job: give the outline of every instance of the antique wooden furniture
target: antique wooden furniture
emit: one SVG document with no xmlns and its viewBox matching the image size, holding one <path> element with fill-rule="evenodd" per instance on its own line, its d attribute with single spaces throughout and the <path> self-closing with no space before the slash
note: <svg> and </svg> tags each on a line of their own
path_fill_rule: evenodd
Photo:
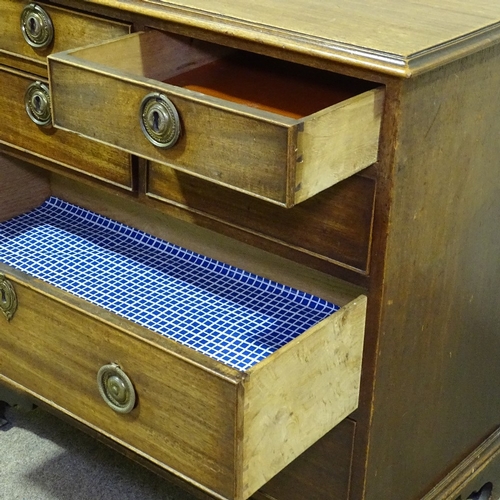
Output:
<svg viewBox="0 0 500 500">
<path fill-rule="evenodd" d="M 500 345 L 500 178 L 500 5 L 489 0 L 432 2 L 264 0 L 257 5 L 242 1 L 162 0 L 59 0 L 35 3 L 17 0 L 0 0 L 0 112 L 0 311 L 0 381 L 146 465 L 204 498 L 280 500 L 465 500 L 472 495 L 485 499 L 500 480 L 500 399 L 497 395 Z M 48 206 L 85 214 L 86 220 L 118 221 L 138 230 L 139 238 L 155 237 L 255 275 L 341 307 L 248 369 L 231 365 L 119 314 L 102 299 L 91 300 L 77 287 L 88 275 L 86 262 L 69 285 L 52 278 L 65 266 L 69 248 L 51 260 L 51 246 L 39 263 L 38 250 L 46 243 L 23 235 L 51 225 L 45 218 L 29 225 L 31 210 L 45 211 Z M 126 304 L 143 314 L 143 291 L 156 290 L 155 282 L 135 283 Z M 50 270 L 48 277 L 30 269 L 21 254 Z M 153 322 L 163 315 L 152 310 L 146 315 Z M 111 297 L 119 300 L 123 289 L 117 287 Z M 112 250 L 120 254 L 122 239 Z"/>
</svg>

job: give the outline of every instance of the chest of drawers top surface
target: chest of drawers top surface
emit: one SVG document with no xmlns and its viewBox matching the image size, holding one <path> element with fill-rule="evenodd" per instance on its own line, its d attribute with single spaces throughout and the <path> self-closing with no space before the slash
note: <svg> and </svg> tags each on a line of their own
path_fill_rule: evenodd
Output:
<svg viewBox="0 0 500 500">
<path fill-rule="evenodd" d="M 175 1 L 153 0 L 134 0 L 124 3 L 113 0 L 92 0 L 92 3 L 161 18 L 216 32 L 240 37 L 286 49 L 311 52 L 319 57 L 356 65 L 367 66 L 381 72 L 407 76 L 434 66 L 437 58 L 441 64 L 448 58 L 453 59 L 479 44 L 489 44 L 500 36 L 500 4 L 486 0 L 467 2 L 463 0 L 448 0 L 443 2 L 382 0 L 329 1 L 315 0 L 310 1 L 292 0 L 285 2 L 278 0 L 267 0 L 251 7 L 241 0 L 222 0 L 207 3 L 203 0 L 179 0 Z"/>
</svg>

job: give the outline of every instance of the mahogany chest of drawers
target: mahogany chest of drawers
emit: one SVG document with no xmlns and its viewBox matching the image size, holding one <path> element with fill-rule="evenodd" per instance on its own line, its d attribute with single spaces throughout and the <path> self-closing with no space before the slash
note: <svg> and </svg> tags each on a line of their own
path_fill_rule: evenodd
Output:
<svg viewBox="0 0 500 500">
<path fill-rule="evenodd" d="M 464 500 L 481 491 L 484 497 L 500 479 L 500 400 L 497 396 L 500 313 L 500 182 L 498 162 L 500 155 L 500 7 L 488 1 L 408 2 L 313 2 L 267 0 L 256 6 L 237 1 L 63 0 L 35 3 L 17 0 L 0 0 L 0 110 L 0 381 L 203 498 L 279 500 Z"/>
</svg>

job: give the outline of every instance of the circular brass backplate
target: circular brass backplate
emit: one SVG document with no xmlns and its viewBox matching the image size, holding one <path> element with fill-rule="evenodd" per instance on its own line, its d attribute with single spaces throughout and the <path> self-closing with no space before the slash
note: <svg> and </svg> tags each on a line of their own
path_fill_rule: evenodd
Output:
<svg viewBox="0 0 500 500">
<path fill-rule="evenodd" d="M 52 121 L 50 106 L 50 95 L 48 86 L 41 82 L 37 81 L 29 85 L 25 93 L 25 108 L 31 120 L 38 125 L 43 126 L 51 125 Z"/>
<path fill-rule="evenodd" d="M 20 20 L 22 33 L 26 41 L 31 47 L 39 49 L 48 47 L 52 42 L 54 35 L 54 30 L 52 21 L 48 13 L 40 6 L 32 2 L 23 9 Z"/>
<path fill-rule="evenodd" d="M 122 369 L 116 364 L 112 363 L 102 366 L 99 370 L 97 376 L 98 389 L 104 401 L 115 411 L 121 413 L 128 413 L 132 411 L 136 402 L 136 395 L 134 387 L 130 379 Z"/>
<path fill-rule="evenodd" d="M 179 115 L 173 103 L 165 96 L 159 93 L 152 93 L 145 96 L 141 103 L 139 116 L 142 130 L 147 139 L 153 144 L 158 147 L 167 148 L 174 146 L 180 136 L 181 130 Z"/>
<path fill-rule="evenodd" d="M 17 301 L 17 296 L 14 288 L 10 281 L 2 274 L 0 274 L 0 310 L 9 322 L 12 319 L 17 309 L 18 302 Z"/>
</svg>

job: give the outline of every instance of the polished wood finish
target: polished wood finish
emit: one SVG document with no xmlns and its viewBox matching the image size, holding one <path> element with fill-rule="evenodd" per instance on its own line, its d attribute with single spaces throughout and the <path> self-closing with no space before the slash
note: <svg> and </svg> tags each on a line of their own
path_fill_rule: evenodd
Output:
<svg viewBox="0 0 500 500">
<path fill-rule="evenodd" d="M 331 39 L 358 47 L 365 47 L 377 52 L 405 56 L 410 56 L 426 50 L 430 46 L 439 46 L 464 33 L 475 32 L 498 22 L 500 7 L 486 0 L 475 1 L 473 9 L 467 4 L 459 0 L 448 0 L 440 4 L 438 8 L 426 8 L 419 3 L 405 2 L 401 3 L 394 0 L 356 0 L 346 3 L 326 4 L 320 0 L 313 0 L 306 3 L 299 0 L 290 0 L 287 4 L 287 8 L 283 9 L 279 0 L 269 0 L 249 10 L 247 3 L 242 0 L 220 0 L 216 5 L 208 7 L 203 0 L 148 0 L 152 3 L 181 11 L 195 10 L 199 13 L 215 15 L 221 21 L 233 19 L 241 23 L 258 24 L 268 27 L 319 38 Z M 358 26 L 361 28 L 353 32 L 352 26 Z M 385 30 L 379 30 L 380 26 L 384 26 Z"/>
<path fill-rule="evenodd" d="M 500 5 L 489 0 L 475 0 L 473 4 L 462 0 L 450 0 L 438 3 L 401 2 L 397 0 L 382 0 L 334 2 L 291 0 L 285 10 L 280 0 L 269 0 L 250 10 L 246 1 L 221 0 L 207 8 L 204 0 L 156 0 L 119 2 L 115 0 L 94 0 L 89 8 L 97 12 L 120 12 L 124 18 L 145 17 L 151 19 L 150 24 L 161 25 L 181 33 L 196 32 L 198 37 L 222 40 L 231 45 L 238 46 L 251 44 L 255 51 L 272 51 L 275 55 L 285 58 L 306 57 L 311 63 L 318 64 L 327 61 L 342 72 L 357 68 L 376 74 L 385 74 L 398 77 L 410 77 L 433 69 L 497 43 L 500 38 Z M 77 0 L 57 0 L 58 3 L 78 5 Z"/>
<path fill-rule="evenodd" d="M 356 423 L 350 419 L 346 419 L 325 436 L 321 439 L 261 488 L 262 497 L 255 495 L 255 499 L 268 500 L 274 498 L 286 498 L 290 500 L 300 500 L 306 498 L 310 500 L 324 500 L 326 491 L 333 499 L 346 499 L 349 495 L 354 439 L 355 439 Z M 325 459 L 327 457 L 335 457 L 334 461 Z"/>
<path fill-rule="evenodd" d="M 18 71 L 6 68 L 0 68 L 0 85 L 2 89 L 0 96 L 0 108 L 8 112 L 9 119 L 5 120 L 0 130 L 0 148 L 3 144 L 54 162 L 64 167 L 102 179 L 129 190 L 133 189 L 132 164 L 130 156 L 125 153 L 101 144 L 89 142 L 75 134 L 57 130 L 51 126 L 40 126 L 34 123 L 27 114 L 25 106 L 25 93 L 28 87 L 36 81 L 47 82 Z"/>
<path fill-rule="evenodd" d="M 47 173 L 43 171 L 33 169 L 30 165 L 13 159 L 6 156 L 0 155 L 0 221 L 4 221 L 26 212 L 40 205 L 44 200 L 50 196 L 50 186 Z"/>
<path fill-rule="evenodd" d="M 247 232 L 246 241 L 265 246 L 266 242 L 284 245 L 282 253 L 292 259 L 289 250 L 298 250 L 302 256 L 306 254 L 333 263 L 339 263 L 364 274 L 368 272 L 375 190 L 375 180 L 365 176 L 353 176 L 291 209 L 284 209 L 220 186 L 214 186 L 208 191 L 203 180 L 157 163 L 149 162 L 147 169 L 147 181 L 146 192 L 150 196 L 188 210 L 187 216 L 191 221 L 204 224 L 203 218 L 208 217 L 214 221 L 220 221 L 229 234 L 234 227 Z M 258 237 L 265 238 L 265 242 L 259 241 Z"/>
<path fill-rule="evenodd" d="M 471 450 L 499 425 L 500 400 L 494 396 L 500 375 L 500 366 L 490 361 L 500 323 L 498 288 L 500 281 L 500 262 L 497 257 L 500 246 L 500 201 L 498 183 L 498 159 L 500 152 L 497 127 L 500 101 L 497 89 L 500 84 L 500 46 L 496 46 L 406 82 L 400 89 L 398 113 L 397 146 L 391 170 L 391 208 L 384 269 L 382 294 L 383 314 L 381 318 L 369 446 L 366 498 L 376 500 L 383 496 L 416 498 L 422 495 Z M 374 456 L 383 456 L 385 460 L 375 460 Z M 440 98 L 429 99 L 429 93 Z M 426 140 L 415 140 L 416 135 Z"/>
<path fill-rule="evenodd" d="M 377 157 L 384 90 L 362 82 L 318 71 L 303 72 L 294 65 L 275 62 L 261 57 L 236 54 L 234 58 L 223 62 L 234 73 L 243 72 L 242 79 L 254 78 L 254 85 L 245 87 L 241 84 L 228 90 L 225 79 L 217 76 L 221 67 L 212 64 L 209 77 L 195 76 L 191 73 L 186 82 L 207 85 L 207 79 L 219 94 L 237 93 L 230 100 L 217 98 L 184 88 L 170 85 L 181 69 L 199 65 L 207 56 L 221 51 L 219 47 L 198 48 L 191 40 L 172 37 L 155 30 L 132 35 L 90 48 L 76 49 L 49 57 L 55 127 L 82 134 L 119 147 L 123 150 L 286 207 L 293 206 L 375 162 Z M 151 92 L 160 92 L 170 98 L 179 113 L 183 132 L 177 143 L 168 149 L 155 146 L 145 138 L 138 119 L 142 100 Z M 297 113 L 296 103 L 307 99 L 311 91 L 319 95 L 308 116 L 295 118 L 277 112 L 276 108 L 287 108 L 287 115 Z M 186 54 L 182 67 L 177 60 L 178 54 Z M 245 102 L 257 102 L 255 106 L 241 105 L 242 97 Z M 259 90 L 272 86 L 272 95 Z M 108 124 L 95 131 L 95 122 Z M 333 136 L 327 133 L 333 126 L 336 132 Z M 288 84 L 289 79 L 295 79 L 293 86 Z M 153 84 L 150 79 L 160 80 Z"/>
<path fill-rule="evenodd" d="M 56 4 L 85 10 L 94 15 L 131 22 L 135 31 L 164 30 L 167 34 L 133 35 L 125 52 L 105 43 L 75 51 L 90 57 L 94 72 L 84 93 L 74 93 L 75 75 L 88 75 L 88 61 L 59 67 L 52 84 L 67 70 L 68 84 L 57 91 L 76 129 L 84 122 L 87 136 L 110 131 L 116 124 L 115 110 L 127 101 L 135 105 L 152 88 L 167 91 L 178 104 L 194 91 L 163 82 L 179 75 L 180 61 L 200 47 L 222 47 L 222 54 L 187 59 L 198 69 L 219 61 L 234 50 L 244 50 L 300 65 L 305 74 L 312 68 L 367 85 L 375 104 L 385 92 L 375 114 L 381 115 L 375 164 L 304 201 L 283 187 L 283 176 L 255 176 L 249 189 L 240 187 L 249 174 L 232 170 L 234 161 L 217 157 L 231 141 L 227 128 L 220 136 L 216 155 L 206 133 L 218 122 L 202 112 L 203 126 L 189 123 L 204 155 L 214 155 L 212 172 L 183 172 L 184 167 L 142 151 L 137 171 L 137 190 L 131 193 L 87 179 L 50 176 L 50 191 L 67 199 L 214 256 L 328 297 L 329 280 L 343 279 L 360 286 L 368 297 L 359 408 L 263 486 L 254 498 L 270 500 L 375 500 L 464 499 L 490 480 L 497 496 L 500 479 L 497 430 L 500 424 L 498 345 L 500 267 L 498 163 L 500 148 L 497 123 L 500 112 L 500 4 L 489 1 L 402 2 L 394 0 L 339 2 L 290 0 L 285 8 L 276 0 L 267 0 L 251 8 L 240 0 L 228 1 L 177 0 L 173 1 L 55 0 Z M 158 38 L 181 41 L 174 53 L 174 70 L 166 75 L 151 63 L 164 51 L 155 43 L 139 45 L 136 41 Z M 296 123 L 296 119 L 247 106 L 265 124 L 259 130 L 273 140 L 286 135 L 277 125 Z M 92 93 L 109 96 L 117 91 L 103 121 L 91 120 L 84 105 Z M 328 122 L 320 127 L 325 136 L 318 155 L 329 161 L 336 127 Z M 295 151 L 288 143 L 279 151 L 264 144 L 257 154 L 293 158 Z M 238 156 L 249 155 L 247 121 L 242 121 Z M 240 478 L 236 489 L 250 491 L 260 482 L 250 474 Z M 232 184 L 218 178 L 219 159 L 236 178 Z M 32 201 L 5 204 L 7 214 L 30 207 Z M 128 111 L 120 124 L 137 125 L 137 111 Z M 23 70 L 9 53 L 2 54 L 1 63 Z M 219 102 L 217 97 L 198 94 L 194 104 Z M 71 52 L 52 56 L 51 64 L 67 63 Z M 322 181 L 322 162 L 314 166 L 312 177 Z M 223 109 L 242 110 L 233 97 Z M 68 105 L 81 98 L 79 117 Z M 109 59 L 121 69 L 110 77 Z M 51 170 L 49 158 L 34 163 Z M 203 92 L 220 93 L 226 89 L 207 89 L 202 81 Z M 197 40 L 191 48 L 181 40 Z"/>
<path fill-rule="evenodd" d="M 75 11 L 64 9 L 48 4 L 37 2 L 50 16 L 54 29 L 54 39 L 48 48 L 37 49 L 30 46 L 23 37 L 20 24 L 21 13 L 25 6 L 29 5 L 30 1 L 8 0 L 0 0 L 0 19 L 2 19 L 2 36 L 0 40 L 0 63 L 10 62 L 19 69 L 47 77 L 46 56 L 51 53 L 58 52 L 99 41 L 104 41 L 130 32 L 130 24 L 109 20 Z"/>
</svg>

